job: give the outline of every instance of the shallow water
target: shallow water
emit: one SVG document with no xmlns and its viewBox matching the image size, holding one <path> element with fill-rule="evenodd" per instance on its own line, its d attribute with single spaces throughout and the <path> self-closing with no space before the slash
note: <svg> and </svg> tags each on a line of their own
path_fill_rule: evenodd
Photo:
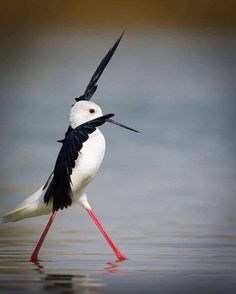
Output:
<svg viewBox="0 0 236 294">
<path fill-rule="evenodd" d="M 103 107 L 104 113 L 115 112 L 118 120 L 140 130 L 140 136 L 109 125 L 101 127 L 108 143 L 106 155 L 102 166 L 97 176 L 88 188 L 89 201 L 118 245 L 130 259 L 119 263 L 82 207 L 76 206 L 59 213 L 40 254 L 40 263 L 34 264 L 29 261 L 30 254 L 47 220 L 47 216 L 0 226 L 0 293 L 25 293 L 34 291 L 40 293 L 188 293 L 234 293 L 236 285 L 236 219 L 235 215 L 236 169 L 235 103 L 234 98 L 236 87 L 234 79 L 236 73 L 235 34 L 162 31 L 127 33 L 111 63 L 102 77 L 94 100 Z M 51 171 L 59 148 L 56 140 L 62 138 L 67 126 L 67 114 L 74 97 L 80 95 L 99 60 L 113 42 L 116 32 L 105 33 L 101 36 L 91 32 L 53 32 L 22 36 L 12 45 L 11 37 L 6 40 L 1 62 L 3 98 L 0 116 L 1 122 L 1 172 L 0 184 L 1 214 L 14 207 L 43 183 Z"/>
</svg>

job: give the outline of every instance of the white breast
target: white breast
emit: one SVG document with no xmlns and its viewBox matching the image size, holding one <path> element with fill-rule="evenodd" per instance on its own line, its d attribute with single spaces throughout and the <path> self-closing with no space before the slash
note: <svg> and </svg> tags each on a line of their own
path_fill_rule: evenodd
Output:
<svg viewBox="0 0 236 294">
<path fill-rule="evenodd" d="M 75 167 L 72 171 L 71 179 L 72 183 L 72 189 L 74 196 L 84 189 L 96 174 L 100 166 L 104 156 L 105 150 L 105 140 L 103 135 L 98 129 L 90 135 L 88 140 L 83 144 L 83 148 L 81 150 L 76 161 Z"/>
</svg>

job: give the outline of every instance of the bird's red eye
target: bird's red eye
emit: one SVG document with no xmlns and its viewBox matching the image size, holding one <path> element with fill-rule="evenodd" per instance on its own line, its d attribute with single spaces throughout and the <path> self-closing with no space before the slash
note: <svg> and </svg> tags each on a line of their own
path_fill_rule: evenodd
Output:
<svg viewBox="0 0 236 294">
<path fill-rule="evenodd" d="M 89 110 L 90 113 L 95 113 L 95 109 L 92 108 L 90 109 Z"/>
</svg>

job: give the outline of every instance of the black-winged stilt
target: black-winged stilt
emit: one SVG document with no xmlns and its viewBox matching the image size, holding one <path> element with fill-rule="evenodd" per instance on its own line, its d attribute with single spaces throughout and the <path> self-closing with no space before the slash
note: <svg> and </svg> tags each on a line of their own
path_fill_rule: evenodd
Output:
<svg viewBox="0 0 236 294">
<path fill-rule="evenodd" d="M 75 99 L 76 103 L 72 107 L 70 111 L 69 122 L 69 126 L 64 139 L 59 141 L 62 145 L 56 161 L 54 169 L 47 181 L 42 187 L 13 210 L 3 217 L 3 222 L 17 221 L 23 219 L 47 214 L 51 213 L 50 218 L 31 256 L 31 261 L 37 261 L 39 251 L 54 219 L 59 209 L 69 208 L 73 202 L 78 201 L 87 211 L 109 244 L 119 260 L 128 259 L 118 248 L 111 239 L 88 202 L 85 188 L 96 174 L 104 157 L 105 149 L 105 139 L 98 127 L 107 122 L 112 123 L 133 131 L 137 131 L 115 121 L 111 118 L 114 114 L 103 115 L 101 108 L 90 100 L 97 88 L 97 82 L 116 49 L 122 37 L 123 33 L 108 52 L 99 65 L 92 77 L 83 95 Z"/>
</svg>

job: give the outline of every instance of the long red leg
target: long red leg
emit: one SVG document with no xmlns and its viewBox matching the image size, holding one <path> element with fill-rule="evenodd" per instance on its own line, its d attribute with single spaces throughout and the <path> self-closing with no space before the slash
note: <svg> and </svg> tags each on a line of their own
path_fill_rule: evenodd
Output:
<svg viewBox="0 0 236 294">
<path fill-rule="evenodd" d="M 31 261 L 35 262 L 38 261 L 38 254 L 42 245 L 49 230 L 52 224 L 54 219 L 56 216 L 57 211 L 54 211 L 51 215 L 47 224 L 38 242 L 37 243 L 37 244 L 31 256 Z"/>
<path fill-rule="evenodd" d="M 118 248 L 112 240 L 108 234 L 98 218 L 93 210 L 88 208 L 86 209 L 89 214 L 101 232 L 105 238 L 112 249 L 119 260 L 127 260 L 127 258 Z"/>
</svg>

